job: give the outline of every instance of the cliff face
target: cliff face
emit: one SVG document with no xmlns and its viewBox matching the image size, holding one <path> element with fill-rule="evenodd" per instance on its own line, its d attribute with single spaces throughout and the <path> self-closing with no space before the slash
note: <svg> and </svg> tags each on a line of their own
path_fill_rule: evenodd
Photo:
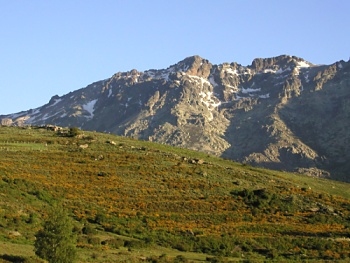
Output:
<svg viewBox="0 0 350 263">
<path fill-rule="evenodd" d="M 99 81 L 88 86 L 60 97 L 54 95 L 49 103 L 36 109 L 0 117 L 4 124 L 53 124 L 61 126 L 76 126 L 84 129 L 101 131 L 193 149 L 251 164 L 276 169 L 280 169 L 305 173 L 317 176 L 330 176 L 335 179 L 350 181 L 350 177 L 347 173 L 350 167 L 350 62 L 339 61 L 331 65 L 314 65 L 300 58 L 289 56 L 282 56 L 264 59 L 255 59 L 250 66 L 245 67 L 236 63 L 215 65 L 200 57 L 194 55 L 166 69 L 141 72 L 135 70 L 116 74 L 104 81 Z"/>
</svg>

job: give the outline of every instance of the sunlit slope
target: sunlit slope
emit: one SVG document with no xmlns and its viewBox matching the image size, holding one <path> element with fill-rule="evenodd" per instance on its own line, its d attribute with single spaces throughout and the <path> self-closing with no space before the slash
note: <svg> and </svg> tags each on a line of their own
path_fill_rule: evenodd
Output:
<svg viewBox="0 0 350 263">
<path fill-rule="evenodd" d="M 136 239 L 146 247 L 158 246 L 172 248 L 184 252 L 195 252 L 230 258 L 256 258 L 325 259 L 348 258 L 350 250 L 350 197 L 349 184 L 288 173 L 255 168 L 193 151 L 105 134 L 79 131 L 79 135 L 70 137 L 65 132 L 61 133 L 40 128 L 18 128 L 0 127 L 0 187 L 1 191 L 0 214 L 0 235 L 3 242 L 31 244 L 47 207 L 57 200 L 67 207 L 77 224 L 80 240 L 79 245 L 83 250 L 90 244 L 82 228 L 87 226 L 124 237 Z"/>
</svg>

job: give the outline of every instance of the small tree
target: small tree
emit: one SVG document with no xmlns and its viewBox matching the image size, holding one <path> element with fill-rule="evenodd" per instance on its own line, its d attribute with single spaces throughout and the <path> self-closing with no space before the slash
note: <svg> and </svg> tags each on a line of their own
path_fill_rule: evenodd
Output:
<svg viewBox="0 0 350 263">
<path fill-rule="evenodd" d="M 69 131 L 68 135 L 71 137 L 77 137 L 75 136 L 79 135 L 79 128 L 75 127 L 73 127 L 69 129 Z"/>
<path fill-rule="evenodd" d="M 49 211 L 47 219 L 43 222 L 43 229 L 39 230 L 36 235 L 35 247 L 35 251 L 36 255 L 46 260 L 50 263 L 70 263 L 75 261 L 76 257 L 76 237 L 72 230 L 73 230 L 72 222 L 67 213 L 62 206 L 56 205 Z"/>
</svg>

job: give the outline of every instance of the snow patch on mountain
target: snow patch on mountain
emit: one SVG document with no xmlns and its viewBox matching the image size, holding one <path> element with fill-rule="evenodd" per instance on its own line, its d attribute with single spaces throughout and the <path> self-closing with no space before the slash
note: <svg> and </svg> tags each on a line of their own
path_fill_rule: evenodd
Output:
<svg viewBox="0 0 350 263">
<path fill-rule="evenodd" d="M 176 71 L 174 67 L 170 67 L 170 68 L 163 70 L 148 70 L 144 72 L 144 75 L 147 75 L 145 76 L 156 80 L 163 79 L 166 81 L 168 81 L 170 80 L 169 77 L 170 74 Z"/>
<path fill-rule="evenodd" d="M 307 63 L 308 62 L 303 61 L 298 61 L 297 66 L 297 67 L 302 68 L 306 68 L 311 66 Z"/>
<path fill-rule="evenodd" d="M 40 108 L 35 108 L 37 109 L 33 109 L 31 114 L 29 115 L 35 115 L 40 113 Z"/>
<path fill-rule="evenodd" d="M 83 105 L 82 104 L 82 108 L 90 114 L 90 116 L 86 118 L 92 119 L 94 116 L 94 109 L 95 105 L 98 100 L 96 99 L 94 100 L 93 100 Z"/>
<path fill-rule="evenodd" d="M 268 92 L 267 94 L 261 95 L 259 95 L 259 98 L 266 99 L 270 97 L 270 95 Z"/>
<path fill-rule="evenodd" d="M 242 88 L 241 91 L 243 94 L 253 93 L 261 91 L 261 89 L 260 88 L 256 89 L 248 88 L 246 89 Z"/>
<path fill-rule="evenodd" d="M 280 68 L 274 73 L 279 74 L 281 74 L 287 71 L 291 71 L 292 70 L 289 65 L 288 67 L 284 69 Z"/>
<path fill-rule="evenodd" d="M 300 70 L 303 68 L 307 68 L 311 66 L 310 65 L 304 61 L 298 61 L 297 66 L 294 68 L 293 75 L 297 76 L 300 74 Z"/>
<path fill-rule="evenodd" d="M 221 105 L 221 101 L 214 96 L 213 97 L 213 92 L 205 92 L 201 91 L 199 94 L 201 103 L 202 103 L 206 106 L 209 111 L 209 115 L 210 114 L 208 118 L 209 121 L 213 120 L 213 116 L 212 112 L 213 110 Z"/>
<path fill-rule="evenodd" d="M 207 79 L 200 77 L 191 75 L 187 75 L 191 80 L 189 81 L 193 82 L 193 81 L 198 83 L 199 82 L 202 88 L 204 84 L 208 84 L 206 85 L 211 86 L 210 80 L 209 82 Z"/>
<path fill-rule="evenodd" d="M 169 76 L 170 72 L 165 72 L 161 74 L 160 78 L 166 80 L 164 81 L 169 81 Z"/>
<path fill-rule="evenodd" d="M 215 82 L 215 81 L 213 76 L 210 76 L 209 79 L 210 84 L 214 87 L 220 86 Z"/>
<path fill-rule="evenodd" d="M 108 99 L 113 93 L 113 92 L 111 88 L 110 88 L 108 92 Z"/>
<path fill-rule="evenodd" d="M 236 68 L 234 71 L 232 68 L 226 68 L 225 71 L 226 73 L 234 75 L 238 75 Z"/>
<path fill-rule="evenodd" d="M 267 73 L 277 73 L 277 71 L 272 69 L 266 69 L 262 72 Z"/>
<path fill-rule="evenodd" d="M 53 104 L 46 106 L 48 107 L 52 107 L 56 105 L 57 104 L 62 101 L 62 98 L 58 98 L 60 99 L 56 99 Z"/>
</svg>

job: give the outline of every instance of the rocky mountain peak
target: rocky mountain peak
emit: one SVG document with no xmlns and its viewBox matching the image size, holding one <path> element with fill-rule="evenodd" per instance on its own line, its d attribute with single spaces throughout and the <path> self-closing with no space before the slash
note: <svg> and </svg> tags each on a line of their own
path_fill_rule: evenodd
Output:
<svg viewBox="0 0 350 263">
<path fill-rule="evenodd" d="M 297 67 L 307 67 L 314 66 L 312 63 L 308 62 L 301 58 L 294 56 L 284 55 L 279 56 L 270 58 L 258 58 L 254 59 L 251 66 L 250 67 L 251 69 L 257 72 L 265 72 L 263 73 L 271 72 L 282 71 L 287 69 L 292 70 Z"/>
<path fill-rule="evenodd" d="M 208 77 L 210 73 L 210 69 L 212 68 L 212 64 L 207 60 L 202 58 L 201 57 L 196 55 L 197 56 L 191 56 L 186 58 L 173 66 L 169 67 L 175 69 L 175 71 L 179 72 L 184 72 L 190 75 L 206 78 Z"/>
</svg>

